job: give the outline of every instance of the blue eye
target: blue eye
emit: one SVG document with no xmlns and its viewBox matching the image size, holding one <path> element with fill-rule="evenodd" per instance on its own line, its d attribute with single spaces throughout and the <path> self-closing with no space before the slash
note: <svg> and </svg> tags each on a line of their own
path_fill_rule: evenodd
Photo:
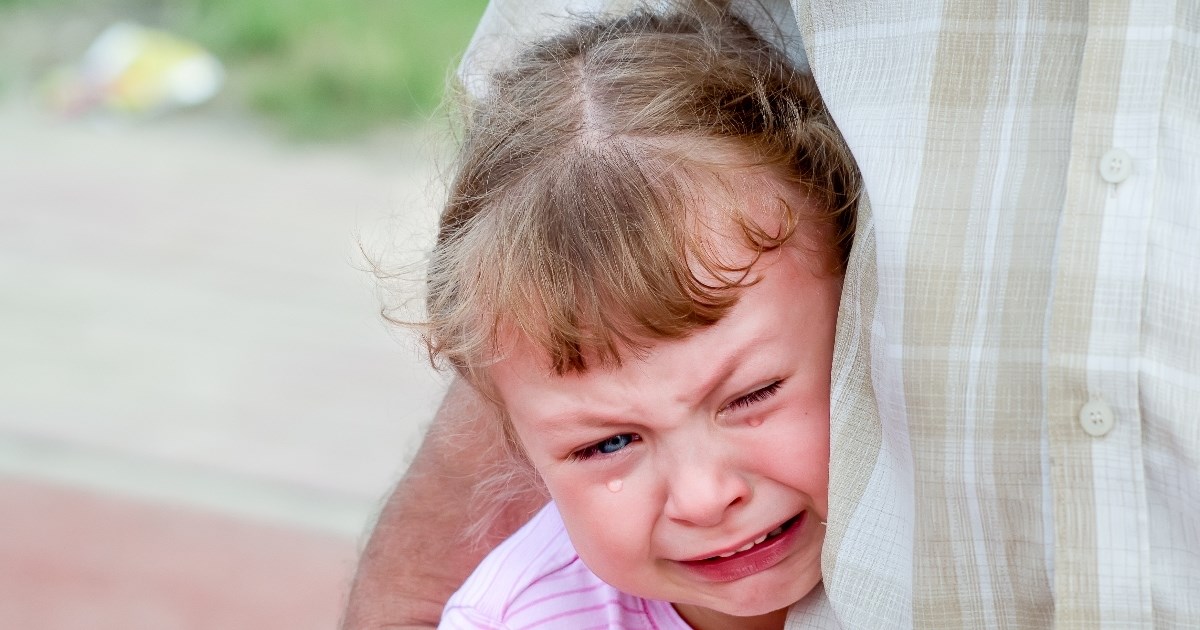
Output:
<svg viewBox="0 0 1200 630">
<path fill-rule="evenodd" d="M 620 450 L 633 441 L 637 437 L 632 434 L 622 434 L 613 436 L 602 442 L 596 445 L 598 452 L 605 454 L 609 454 Z"/>
<path fill-rule="evenodd" d="M 572 453 L 571 459 L 584 460 L 601 455 L 609 455 L 617 452 L 623 449 L 631 443 L 641 439 L 639 435 L 631 433 L 615 435 L 595 444 L 586 447 Z"/>
</svg>

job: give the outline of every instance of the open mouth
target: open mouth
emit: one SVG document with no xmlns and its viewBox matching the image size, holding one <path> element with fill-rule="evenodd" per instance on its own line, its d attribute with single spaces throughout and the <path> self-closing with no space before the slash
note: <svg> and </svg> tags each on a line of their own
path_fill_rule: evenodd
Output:
<svg viewBox="0 0 1200 630">
<path fill-rule="evenodd" d="M 700 560 L 699 562 L 710 562 L 719 561 L 751 550 L 759 545 L 765 544 L 780 536 L 796 525 L 800 520 L 804 513 L 801 513 L 789 519 L 773 530 L 737 549 L 726 553 Z"/>
</svg>

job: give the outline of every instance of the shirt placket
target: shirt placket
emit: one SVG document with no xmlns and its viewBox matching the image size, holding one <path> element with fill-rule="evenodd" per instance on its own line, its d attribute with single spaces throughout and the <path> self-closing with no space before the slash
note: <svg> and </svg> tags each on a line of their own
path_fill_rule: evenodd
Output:
<svg viewBox="0 0 1200 630">
<path fill-rule="evenodd" d="M 1076 101 L 1066 199 L 1060 224 L 1049 326 L 1047 379 L 1049 436 L 1055 536 L 1056 621 L 1058 627 L 1152 627 L 1150 563 L 1138 380 L 1141 318 L 1157 136 L 1157 105 L 1161 99 L 1167 42 L 1156 42 L 1154 7 L 1118 2 L 1092 2 Z"/>
</svg>

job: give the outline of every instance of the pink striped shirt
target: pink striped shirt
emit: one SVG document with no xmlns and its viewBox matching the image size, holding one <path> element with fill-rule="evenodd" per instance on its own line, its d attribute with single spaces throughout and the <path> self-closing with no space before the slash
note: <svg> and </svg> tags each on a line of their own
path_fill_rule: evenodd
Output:
<svg viewBox="0 0 1200 630">
<path fill-rule="evenodd" d="M 626 630 L 691 630 L 668 602 L 644 599 L 621 592 L 602 581 L 583 564 L 572 546 L 555 505 L 551 502 L 520 529 L 488 555 L 446 605 L 438 628 L 457 630 L 522 630 L 527 629 L 550 630 L 619 629 Z"/>
</svg>

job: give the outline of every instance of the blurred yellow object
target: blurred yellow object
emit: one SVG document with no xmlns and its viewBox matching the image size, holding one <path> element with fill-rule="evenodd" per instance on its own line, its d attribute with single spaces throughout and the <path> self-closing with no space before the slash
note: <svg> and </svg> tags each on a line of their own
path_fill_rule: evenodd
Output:
<svg viewBox="0 0 1200 630">
<path fill-rule="evenodd" d="M 77 66 L 57 69 L 45 78 L 43 91 L 50 107 L 62 113 L 78 114 L 101 108 L 113 112 L 138 115 L 155 114 L 177 108 L 202 104 L 217 94 L 224 80 L 224 69 L 218 59 L 199 45 L 166 32 L 127 22 L 120 22 L 108 27 L 90 46 Z"/>
</svg>

